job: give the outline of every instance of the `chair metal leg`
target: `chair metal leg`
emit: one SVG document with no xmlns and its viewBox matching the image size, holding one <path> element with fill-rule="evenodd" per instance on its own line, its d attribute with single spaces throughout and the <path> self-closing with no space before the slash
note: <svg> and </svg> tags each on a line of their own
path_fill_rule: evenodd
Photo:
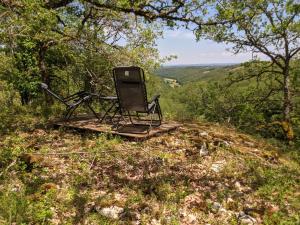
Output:
<svg viewBox="0 0 300 225">
<path fill-rule="evenodd" d="M 74 107 L 70 107 L 67 112 L 65 116 L 65 119 L 68 120 L 69 120 L 76 108 L 77 110 L 78 106 L 78 105 Z"/>
<path fill-rule="evenodd" d="M 107 109 L 103 117 L 101 118 L 100 123 L 102 123 L 104 119 L 105 119 L 108 114 L 116 104 L 117 103 L 112 103 L 112 104 L 108 110 Z M 117 114 L 115 112 L 112 118 Z"/>
<path fill-rule="evenodd" d="M 86 103 L 87 106 L 92 112 L 97 119 L 100 120 L 100 119 L 97 114 L 94 110 L 90 105 L 89 103 Z"/>
</svg>

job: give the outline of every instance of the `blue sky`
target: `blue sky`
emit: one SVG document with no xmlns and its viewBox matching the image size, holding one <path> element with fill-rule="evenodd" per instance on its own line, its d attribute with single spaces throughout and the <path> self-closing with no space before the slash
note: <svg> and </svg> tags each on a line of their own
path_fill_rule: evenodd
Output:
<svg viewBox="0 0 300 225">
<path fill-rule="evenodd" d="M 177 55 L 177 59 L 171 61 L 165 64 L 171 65 L 186 64 L 199 64 L 222 63 L 239 63 L 247 61 L 252 58 L 252 52 L 243 53 L 236 55 L 226 49 L 230 49 L 230 46 L 224 44 L 220 44 L 209 40 L 202 40 L 198 42 L 195 41 L 195 37 L 192 32 L 182 29 L 179 30 L 165 30 L 164 34 L 164 38 L 160 38 L 157 42 L 157 46 L 160 53 L 161 57 L 172 55 Z M 260 56 L 261 59 L 267 59 L 264 57 Z"/>
</svg>

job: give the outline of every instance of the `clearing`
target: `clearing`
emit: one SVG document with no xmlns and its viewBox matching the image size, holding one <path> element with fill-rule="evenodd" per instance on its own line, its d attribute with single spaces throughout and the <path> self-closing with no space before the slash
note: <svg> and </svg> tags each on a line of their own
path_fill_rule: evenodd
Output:
<svg viewBox="0 0 300 225">
<path fill-rule="evenodd" d="M 20 132 L 13 135 L 1 137 L 0 147 L 2 150 L 0 180 L 0 223 L 7 224 L 13 223 L 38 224 L 262 224 L 274 224 L 283 223 L 296 224 L 300 222 L 300 183 L 299 156 L 283 152 L 262 140 L 240 133 L 233 129 L 210 123 L 200 123 L 198 124 L 186 124 L 171 133 L 152 138 L 143 142 L 131 142 L 107 135 L 85 134 L 73 131 L 36 129 L 30 132 Z"/>
</svg>

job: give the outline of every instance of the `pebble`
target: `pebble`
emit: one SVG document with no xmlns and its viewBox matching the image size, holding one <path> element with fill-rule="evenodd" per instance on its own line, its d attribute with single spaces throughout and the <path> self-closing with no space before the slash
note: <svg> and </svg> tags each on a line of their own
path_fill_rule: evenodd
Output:
<svg viewBox="0 0 300 225">
<path fill-rule="evenodd" d="M 247 141 L 244 141 L 244 144 L 248 147 L 255 147 L 255 144 L 251 142 Z"/>
<path fill-rule="evenodd" d="M 222 205 L 221 204 L 217 202 L 213 202 L 212 206 L 212 210 L 215 214 L 216 213 L 222 208 Z"/>
<path fill-rule="evenodd" d="M 208 133 L 204 131 L 198 134 L 201 136 L 208 136 Z"/>
<path fill-rule="evenodd" d="M 185 210 L 179 210 L 179 214 L 182 222 L 184 223 L 182 224 L 198 224 L 198 222 L 197 217 L 193 214 L 190 213 Z"/>
<path fill-rule="evenodd" d="M 211 169 L 212 170 L 217 173 L 221 171 L 223 169 L 225 162 L 225 160 L 220 160 L 222 161 L 218 161 L 212 164 Z"/>
<path fill-rule="evenodd" d="M 112 219 L 118 219 L 120 216 L 124 211 L 124 209 L 120 207 L 116 206 L 112 206 L 110 207 L 106 207 L 99 210 L 99 213 L 104 216 Z"/>
<path fill-rule="evenodd" d="M 205 143 L 203 143 L 199 151 L 201 157 L 204 156 L 208 155 L 209 151 L 208 152 L 207 144 Z"/>
<path fill-rule="evenodd" d="M 229 148 L 230 147 L 230 143 L 227 141 L 223 141 L 221 146 L 224 147 Z"/>
<path fill-rule="evenodd" d="M 240 183 L 241 182 L 236 181 L 234 185 L 235 187 L 238 191 L 242 191 L 242 187 Z"/>
<path fill-rule="evenodd" d="M 253 225 L 257 224 L 257 223 L 256 219 L 248 215 L 243 212 L 240 212 L 238 216 L 239 223 L 242 225 Z"/>
</svg>

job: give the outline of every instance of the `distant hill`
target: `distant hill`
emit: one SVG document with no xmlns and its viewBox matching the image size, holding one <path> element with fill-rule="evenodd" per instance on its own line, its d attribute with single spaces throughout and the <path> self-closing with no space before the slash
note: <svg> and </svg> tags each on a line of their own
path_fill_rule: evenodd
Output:
<svg viewBox="0 0 300 225">
<path fill-rule="evenodd" d="M 164 66 L 155 71 L 155 74 L 164 78 L 168 78 L 177 80 L 180 84 L 189 83 L 187 82 L 204 81 L 222 79 L 227 75 L 229 71 L 234 70 L 239 67 L 239 64 L 219 64 L 221 65 L 216 64 L 213 64 L 209 65 L 197 65 L 175 66 Z"/>
</svg>

